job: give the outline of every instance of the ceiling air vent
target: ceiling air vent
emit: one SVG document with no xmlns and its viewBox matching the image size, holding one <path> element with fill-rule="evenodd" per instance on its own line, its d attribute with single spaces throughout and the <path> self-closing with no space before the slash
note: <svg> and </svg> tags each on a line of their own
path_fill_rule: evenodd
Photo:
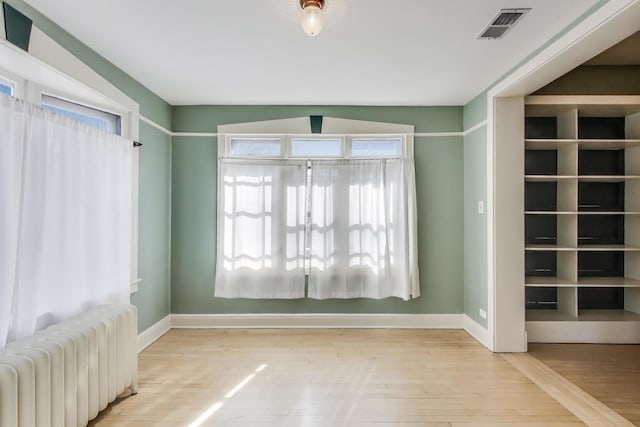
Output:
<svg viewBox="0 0 640 427">
<path fill-rule="evenodd" d="M 517 9 L 501 9 L 497 15 L 485 29 L 481 33 L 477 38 L 480 39 L 497 39 L 502 38 L 513 25 L 525 14 L 531 10 L 530 8 L 519 8 Z"/>
</svg>

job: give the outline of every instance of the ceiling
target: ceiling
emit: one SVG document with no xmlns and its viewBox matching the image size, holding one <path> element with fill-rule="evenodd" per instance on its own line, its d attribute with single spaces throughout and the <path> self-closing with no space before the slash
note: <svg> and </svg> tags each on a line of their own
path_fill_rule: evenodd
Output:
<svg viewBox="0 0 640 427">
<path fill-rule="evenodd" d="M 510 0 L 326 0 L 324 29 L 317 37 L 309 37 L 301 30 L 299 0 L 92 0 L 25 0 L 30 4 L 114 64 L 173 105 L 219 104 L 368 105 L 464 105 L 593 6 L 598 0 L 523 0 L 515 4 Z M 476 40 L 477 36 L 501 9 L 515 6 L 532 8 L 501 40 Z"/>
</svg>

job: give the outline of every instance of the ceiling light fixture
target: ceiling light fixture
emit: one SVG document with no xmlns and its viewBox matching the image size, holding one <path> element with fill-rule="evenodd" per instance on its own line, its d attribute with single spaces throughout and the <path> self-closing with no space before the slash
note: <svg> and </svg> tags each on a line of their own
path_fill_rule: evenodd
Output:
<svg viewBox="0 0 640 427">
<path fill-rule="evenodd" d="M 322 30 L 323 22 L 322 10 L 326 1 L 322 0 L 300 0 L 300 5 L 303 10 L 301 23 L 305 33 L 311 36 L 316 36 Z"/>
</svg>

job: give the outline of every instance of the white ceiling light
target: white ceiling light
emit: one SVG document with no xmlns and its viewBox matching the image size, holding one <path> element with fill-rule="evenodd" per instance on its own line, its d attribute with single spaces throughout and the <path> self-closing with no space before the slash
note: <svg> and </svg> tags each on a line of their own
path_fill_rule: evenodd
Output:
<svg viewBox="0 0 640 427">
<path fill-rule="evenodd" d="M 303 10 L 301 23 L 304 30 L 309 36 L 315 36 L 322 30 L 323 24 L 323 18 L 322 11 L 325 1 L 323 0 L 300 0 L 300 4 Z"/>
</svg>

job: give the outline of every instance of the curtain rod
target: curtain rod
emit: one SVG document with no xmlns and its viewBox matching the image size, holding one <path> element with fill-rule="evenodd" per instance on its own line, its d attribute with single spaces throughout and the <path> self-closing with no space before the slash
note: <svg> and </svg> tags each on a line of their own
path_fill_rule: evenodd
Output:
<svg viewBox="0 0 640 427">
<path fill-rule="evenodd" d="M 137 141 L 133 141 L 133 146 L 134 148 L 141 147 L 143 144 Z"/>
</svg>

